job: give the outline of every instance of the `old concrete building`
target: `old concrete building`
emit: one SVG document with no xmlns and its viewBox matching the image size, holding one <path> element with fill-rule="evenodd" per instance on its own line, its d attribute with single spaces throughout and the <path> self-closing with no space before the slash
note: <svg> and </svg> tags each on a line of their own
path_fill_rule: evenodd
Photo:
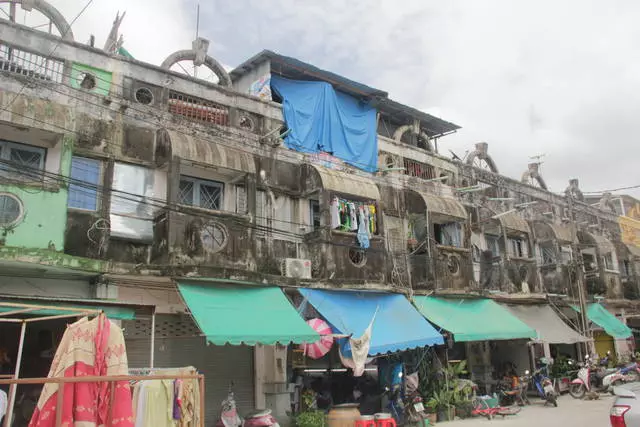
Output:
<svg viewBox="0 0 640 427">
<path fill-rule="evenodd" d="M 208 405 L 215 412 L 227 389 L 219 385 L 235 381 L 240 406 L 264 406 L 270 384 L 281 382 L 283 349 L 206 346 L 174 286 L 183 279 L 251 285 L 269 284 L 294 289 L 299 286 L 380 290 L 407 293 L 469 293 L 501 297 L 554 298 L 568 303 L 578 301 L 583 283 L 586 298 L 602 297 L 612 310 L 624 315 L 636 314 L 639 283 L 638 251 L 621 238 L 619 215 L 608 201 L 591 204 L 582 194 L 577 180 L 571 180 L 563 195 L 549 190 L 536 164 L 524 165 L 521 179 L 502 176 L 487 143 L 478 143 L 464 160 L 441 155 L 437 149 L 458 126 L 392 100 L 387 93 L 268 50 L 258 54 L 228 74 L 207 52 L 208 42 L 199 38 L 188 51 L 168 52 L 163 64 L 155 65 L 76 42 L 61 15 L 52 16 L 64 39 L 4 20 L 0 21 L 0 162 L 0 228 L 1 295 L 17 297 L 113 301 L 152 309 L 156 315 L 123 320 L 132 364 L 194 365 L 217 378 Z M 328 153 L 308 153 L 288 146 L 282 97 L 271 91 L 269 80 L 275 76 L 292 80 L 322 82 L 375 110 L 376 168 L 372 171 Z M 368 216 L 368 245 L 360 244 L 355 222 L 335 227 L 332 204 L 364 208 Z M 219 78 L 217 85 L 170 70 L 171 66 L 184 59 L 207 68 Z M 155 330 L 155 357 L 149 352 L 151 330 Z M 237 372 L 228 372 L 227 362 L 237 365 Z"/>
</svg>

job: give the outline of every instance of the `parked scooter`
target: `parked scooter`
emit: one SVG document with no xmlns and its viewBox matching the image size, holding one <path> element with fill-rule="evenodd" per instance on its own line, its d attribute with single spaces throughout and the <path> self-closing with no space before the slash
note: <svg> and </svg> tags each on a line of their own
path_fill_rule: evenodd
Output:
<svg viewBox="0 0 640 427">
<path fill-rule="evenodd" d="M 596 366 L 587 356 L 585 363 L 581 364 L 576 378 L 572 380 L 569 389 L 569 394 L 576 399 L 582 399 L 587 392 L 595 391 L 596 392 L 607 391 L 615 379 L 612 375 L 616 374 L 619 371 L 615 368 L 611 369 L 606 368 L 603 366 Z"/>
<path fill-rule="evenodd" d="M 619 369 L 614 372 L 607 375 L 602 379 L 602 389 L 609 392 L 613 394 L 614 387 L 627 383 L 632 382 L 637 382 L 640 378 L 640 366 L 638 366 L 636 362 L 634 362 Z"/>
<path fill-rule="evenodd" d="M 261 410 L 257 410 L 246 415 L 244 421 L 238 414 L 235 400 L 234 393 L 230 390 L 226 399 L 222 402 L 221 415 L 220 420 L 216 423 L 216 427 L 279 427 L 279 425 L 271 413 L 271 409 Z"/>
<path fill-rule="evenodd" d="M 529 377 L 529 370 L 525 371 L 525 381 L 532 381 L 535 389 L 538 393 L 539 397 L 545 401 L 545 405 L 548 403 L 556 407 L 558 406 L 557 399 L 557 394 L 554 386 L 547 373 L 547 365 L 545 361 L 541 361 L 542 365 L 534 371 L 533 375 Z"/>
</svg>

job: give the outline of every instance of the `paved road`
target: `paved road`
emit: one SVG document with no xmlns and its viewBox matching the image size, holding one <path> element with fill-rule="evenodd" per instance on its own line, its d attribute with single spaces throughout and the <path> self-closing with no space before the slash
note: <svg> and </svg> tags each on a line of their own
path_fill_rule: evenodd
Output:
<svg viewBox="0 0 640 427">
<path fill-rule="evenodd" d="M 517 415 L 504 418 L 499 417 L 490 421 L 485 418 L 475 418 L 438 424 L 443 427 L 469 427 L 473 426 L 510 427 L 528 427 L 551 426 L 571 427 L 575 426 L 586 427 L 609 427 L 609 410 L 612 403 L 612 396 L 606 395 L 601 395 L 600 399 L 590 401 L 573 399 L 568 395 L 564 395 L 559 400 L 559 404 L 557 408 L 543 406 L 532 398 L 532 405 L 526 407 Z"/>
</svg>

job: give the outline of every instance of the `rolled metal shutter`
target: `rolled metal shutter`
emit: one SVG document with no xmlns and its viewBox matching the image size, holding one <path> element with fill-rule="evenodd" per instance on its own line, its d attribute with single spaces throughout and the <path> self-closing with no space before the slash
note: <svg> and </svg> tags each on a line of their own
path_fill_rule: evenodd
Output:
<svg viewBox="0 0 640 427">
<path fill-rule="evenodd" d="M 206 425 L 214 425 L 219 417 L 221 403 L 226 397 L 232 383 L 238 409 L 241 415 L 253 410 L 255 406 L 254 381 L 254 352 L 252 347 L 242 346 L 219 346 L 207 345 L 205 338 L 201 336 L 197 326 L 189 316 L 181 315 L 156 315 L 155 367 L 159 368 L 193 366 L 205 376 L 205 397 Z M 151 319 L 137 319 L 133 321 L 123 321 L 124 332 L 128 358 L 130 368 L 144 368 L 149 366 L 150 354 L 150 337 Z"/>
<path fill-rule="evenodd" d="M 244 346 L 219 346 L 209 345 L 206 349 L 203 370 L 205 374 L 205 388 L 208 401 L 214 401 L 213 405 L 206 404 L 207 420 L 215 420 L 219 417 L 220 405 L 227 396 L 231 383 L 235 397 L 238 410 L 241 416 L 255 409 L 254 366 L 254 352 L 252 347 Z"/>
</svg>

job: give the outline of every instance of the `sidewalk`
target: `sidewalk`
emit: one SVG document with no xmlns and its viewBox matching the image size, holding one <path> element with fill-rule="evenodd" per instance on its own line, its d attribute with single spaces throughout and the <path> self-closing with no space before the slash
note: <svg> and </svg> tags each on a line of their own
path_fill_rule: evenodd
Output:
<svg viewBox="0 0 640 427">
<path fill-rule="evenodd" d="M 486 423 L 494 424 L 501 427 L 527 427 L 556 426 L 571 427 L 575 426 L 586 427 L 609 427 L 609 410 L 613 401 L 613 397 L 609 395 L 601 395 L 600 399 L 590 401 L 573 399 L 569 394 L 559 398 L 557 409 L 551 406 L 544 406 L 539 399 L 531 399 L 532 405 L 524 407 L 519 414 L 503 418 L 497 417 L 490 421 L 485 418 L 474 418 L 437 424 L 443 427 L 467 427 L 479 425 Z"/>
</svg>

